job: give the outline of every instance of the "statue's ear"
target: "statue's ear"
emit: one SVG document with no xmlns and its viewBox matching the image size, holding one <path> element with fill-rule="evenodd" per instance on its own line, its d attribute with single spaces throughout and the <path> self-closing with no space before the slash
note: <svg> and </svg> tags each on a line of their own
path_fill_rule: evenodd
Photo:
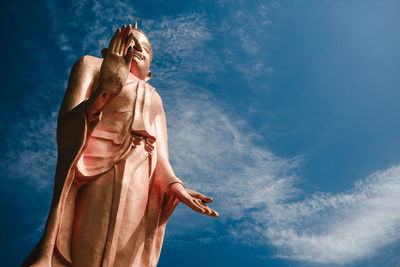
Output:
<svg viewBox="0 0 400 267">
<path fill-rule="evenodd" d="M 107 48 L 103 48 L 101 51 L 101 54 L 103 58 L 105 58 L 107 54 L 108 50 Z"/>
<path fill-rule="evenodd" d="M 149 71 L 148 74 L 145 79 L 146 82 L 151 79 L 152 73 L 151 75 L 151 71 Z"/>
</svg>

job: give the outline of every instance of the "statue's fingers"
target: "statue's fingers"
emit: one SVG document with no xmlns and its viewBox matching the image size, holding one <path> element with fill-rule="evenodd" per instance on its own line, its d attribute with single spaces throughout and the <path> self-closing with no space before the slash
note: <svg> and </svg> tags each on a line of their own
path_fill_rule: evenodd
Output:
<svg viewBox="0 0 400 267">
<path fill-rule="evenodd" d="M 200 205 L 199 206 L 203 208 L 205 212 L 205 213 L 209 213 L 210 212 L 208 207 L 199 199 L 196 199 L 196 203 Z"/>
<path fill-rule="evenodd" d="M 120 55 L 119 52 L 119 48 L 120 50 L 122 36 L 125 29 L 124 26 L 125 28 L 125 24 L 120 30 L 119 34 L 116 38 L 115 45 L 115 51 L 114 53 L 118 55 Z"/>
<path fill-rule="evenodd" d="M 203 202 L 208 203 L 212 202 L 213 200 L 213 198 L 211 197 L 203 196 L 201 199 Z"/>
<path fill-rule="evenodd" d="M 120 56 L 124 56 L 124 52 L 126 39 L 128 35 L 128 27 L 125 25 L 124 24 L 122 31 L 120 43 L 118 48 L 118 52 Z"/>
<path fill-rule="evenodd" d="M 118 32 L 116 36 L 114 41 L 113 54 L 117 54 L 118 53 L 118 49 L 120 38 L 122 33 L 122 29 L 120 28 L 119 27 Z"/>
<path fill-rule="evenodd" d="M 118 36 L 120 35 L 121 31 L 121 30 L 119 27 L 116 32 L 110 41 L 109 47 L 109 51 L 113 54 L 117 53 L 116 52 L 116 47 Z"/>
<path fill-rule="evenodd" d="M 197 198 L 198 199 L 196 199 L 199 204 L 203 207 L 207 207 L 202 200 Z"/>
<path fill-rule="evenodd" d="M 205 207 L 206 212 L 205 214 L 210 216 L 217 217 L 220 215 L 215 211 L 213 210 L 209 207 L 203 204 Z"/>
<path fill-rule="evenodd" d="M 129 24 L 127 28 L 127 36 L 125 41 L 124 42 L 124 56 L 127 52 L 127 50 L 130 45 L 131 45 L 133 38 L 133 33 L 131 31 L 131 25 Z"/>
<path fill-rule="evenodd" d="M 118 52 L 120 56 L 124 56 L 125 41 L 128 34 L 127 35 L 127 30 L 129 28 L 125 25 L 124 25 L 122 30 L 121 35 L 120 43 L 118 48 Z"/>
<path fill-rule="evenodd" d="M 217 217 L 219 217 L 219 213 L 214 210 L 210 209 L 211 211 L 210 216 Z"/>
<path fill-rule="evenodd" d="M 130 63 L 131 64 L 133 53 L 133 48 L 130 46 L 129 46 L 127 51 L 124 57 L 125 63 L 129 68 Z"/>
<path fill-rule="evenodd" d="M 188 193 L 193 197 L 195 197 L 202 200 L 203 202 L 208 203 L 212 202 L 213 199 L 210 197 L 208 197 L 196 191 L 189 189 L 187 189 Z"/>
<path fill-rule="evenodd" d="M 133 35 L 134 34 L 130 33 L 126 41 L 125 46 L 125 51 L 124 49 L 125 54 L 126 54 L 129 47 L 133 47 L 132 48 L 134 47 L 133 40 Z"/>
<path fill-rule="evenodd" d="M 187 205 L 192 209 L 197 212 L 201 213 L 205 213 L 204 207 L 203 209 L 198 202 L 197 204 L 195 200 L 191 200 Z"/>
<path fill-rule="evenodd" d="M 204 211 L 203 213 L 206 215 L 214 217 L 219 217 L 219 216 L 218 212 L 217 212 L 213 210 L 202 202 L 200 199 L 197 199 L 197 203 L 199 203 L 203 209 Z"/>
<path fill-rule="evenodd" d="M 211 215 L 212 214 L 212 210 L 208 207 L 206 205 L 204 209 L 206 214 L 207 215 Z"/>
<path fill-rule="evenodd" d="M 126 26 L 125 31 L 122 37 L 121 49 L 120 47 L 122 55 L 125 55 L 126 50 L 126 46 L 127 40 L 129 37 L 129 35 L 131 30 L 130 30 L 129 26 L 130 25 Z"/>
<path fill-rule="evenodd" d="M 208 206 L 207 209 L 207 215 L 212 215 L 213 214 L 212 209 L 211 210 Z"/>
<path fill-rule="evenodd" d="M 131 33 L 130 33 L 125 43 L 124 52 L 124 57 L 128 52 L 129 47 L 133 48 L 132 42 L 133 38 L 133 34 Z"/>
</svg>

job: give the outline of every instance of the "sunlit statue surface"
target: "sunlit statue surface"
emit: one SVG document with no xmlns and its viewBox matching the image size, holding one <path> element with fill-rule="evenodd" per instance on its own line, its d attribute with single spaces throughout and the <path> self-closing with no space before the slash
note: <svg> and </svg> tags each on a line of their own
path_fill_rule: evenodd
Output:
<svg viewBox="0 0 400 267">
<path fill-rule="evenodd" d="M 134 26 L 128 25 L 118 29 L 110 41 L 108 49 L 102 49 L 103 59 L 90 56 L 85 56 L 78 60 L 72 68 L 67 89 L 60 109 L 57 128 L 58 156 L 53 198 L 43 237 L 25 261 L 22 266 L 75 266 L 79 267 L 102 266 L 156 266 L 160 255 L 166 223 L 179 201 L 200 213 L 218 218 L 218 213 L 206 206 L 212 199 L 192 190 L 186 189 L 180 179 L 176 177 L 170 164 L 168 154 L 166 120 L 161 99 L 157 91 L 147 82 L 151 77 L 150 66 L 152 59 L 152 48 L 146 35 L 138 29 L 136 21 Z"/>
</svg>

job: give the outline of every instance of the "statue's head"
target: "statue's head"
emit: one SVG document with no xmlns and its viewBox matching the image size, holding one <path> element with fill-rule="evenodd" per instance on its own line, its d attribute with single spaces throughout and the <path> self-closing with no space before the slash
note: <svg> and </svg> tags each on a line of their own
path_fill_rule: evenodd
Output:
<svg viewBox="0 0 400 267">
<path fill-rule="evenodd" d="M 132 54 L 133 54 L 130 71 L 133 74 L 139 79 L 147 81 L 151 78 L 151 74 L 150 67 L 152 59 L 152 48 L 150 43 L 147 37 L 144 32 L 137 28 L 137 22 L 135 21 L 133 26 L 131 30 L 133 37 L 132 41 L 130 45 L 130 49 L 132 49 Z M 107 49 L 102 49 L 102 55 L 104 58 L 107 52 Z"/>
<path fill-rule="evenodd" d="M 137 22 L 135 21 L 131 31 L 132 35 L 133 33 L 132 48 L 133 55 L 130 72 L 140 79 L 148 81 L 151 77 L 150 67 L 152 59 L 152 48 L 150 43 L 147 37 L 144 32 L 137 28 Z"/>
</svg>

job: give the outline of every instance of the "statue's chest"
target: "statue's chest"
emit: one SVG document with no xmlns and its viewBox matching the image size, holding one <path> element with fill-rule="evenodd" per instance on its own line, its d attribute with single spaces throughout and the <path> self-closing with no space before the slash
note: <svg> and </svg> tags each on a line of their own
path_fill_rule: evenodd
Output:
<svg viewBox="0 0 400 267">
<path fill-rule="evenodd" d="M 117 115 L 115 114 L 126 112 L 133 112 L 136 98 L 137 95 L 138 83 L 132 83 L 125 85 L 120 93 L 113 99 L 111 101 L 104 109 L 103 111 L 103 115 L 110 116 Z"/>
<path fill-rule="evenodd" d="M 103 130 L 113 132 L 117 132 L 121 133 L 126 132 L 131 123 L 133 116 L 135 103 L 137 92 L 137 83 L 130 83 L 123 87 L 122 91 L 103 109 L 102 116 L 101 120 L 96 128 L 99 130 Z"/>
<path fill-rule="evenodd" d="M 113 140 L 117 143 L 121 143 L 126 138 L 127 134 L 131 133 L 155 138 L 154 121 L 154 117 L 151 113 L 151 100 L 154 89 L 143 82 L 129 81 L 128 82 L 121 91 L 103 110 L 101 119 L 91 136 L 105 137 Z"/>
</svg>

